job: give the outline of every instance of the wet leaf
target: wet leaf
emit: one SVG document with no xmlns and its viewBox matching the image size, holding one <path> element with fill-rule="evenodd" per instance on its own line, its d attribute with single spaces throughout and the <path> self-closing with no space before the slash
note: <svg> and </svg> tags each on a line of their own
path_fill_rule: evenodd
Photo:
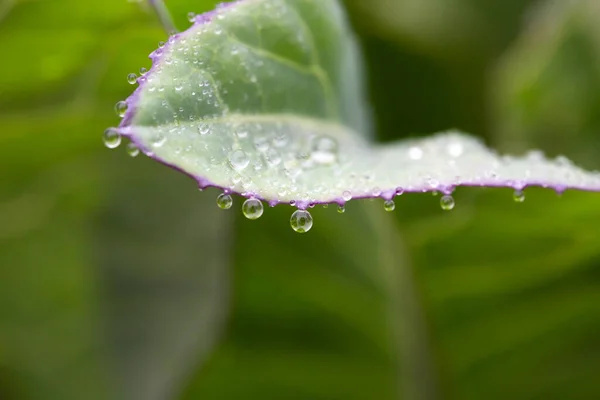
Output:
<svg viewBox="0 0 600 400">
<path fill-rule="evenodd" d="M 171 37 L 168 44 L 152 53 L 153 68 L 139 80 L 140 86 L 132 96 L 118 107 L 124 118 L 117 132 L 132 139 L 145 153 L 194 177 L 202 187 L 215 186 L 250 197 L 257 197 L 273 203 L 292 202 L 302 209 L 311 203 L 345 202 L 353 198 L 376 197 L 390 198 L 403 191 L 452 191 L 455 186 L 506 186 L 518 189 L 531 185 L 552 187 L 560 191 L 571 188 L 600 191 L 600 174 L 585 172 L 563 158 L 549 160 L 537 151 L 521 157 L 501 157 L 467 134 L 448 132 L 418 141 L 405 141 L 378 147 L 370 142 L 360 88 L 359 59 L 350 29 L 336 1 L 283 1 L 248 0 L 231 4 L 199 17 L 189 30 Z"/>
</svg>

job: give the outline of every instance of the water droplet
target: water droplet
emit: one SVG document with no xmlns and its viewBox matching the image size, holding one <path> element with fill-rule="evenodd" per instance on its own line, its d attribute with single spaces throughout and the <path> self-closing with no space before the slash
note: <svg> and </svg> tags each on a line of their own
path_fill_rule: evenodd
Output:
<svg viewBox="0 0 600 400">
<path fill-rule="evenodd" d="M 250 161 L 248 155 L 241 150 L 238 150 L 231 152 L 229 156 L 229 160 L 231 167 L 237 170 L 242 170 L 244 169 L 249 165 Z"/>
<path fill-rule="evenodd" d="M 345 213 L 346 209 L 345 210 L 345 206 L 339 205 L 337 210 L 339 214 L 340 213 L 341 214 Z"/>
<path fill-rule="evenodd" d="M 284 132 L 281 132 L 277 134 L 273 140 L 273 145 L 274 143 L 275 147 L 282 148 L 286 146 L 289 142 L 290 138 L 288 133 Z"/>
<path fill-rule="evenodd" d="M 232 197 L 227 194 L 223 193 L 218 196 L 216 201 L 219 208 L 224 209 L 229 209 L 232 207 L 233 201 Z"/>
<path fill-rule="evenodd" d="M 267 152 L 265 156 L 265 158 L 269 166 L 273 167 L 278 165 L 282 162 L 282 158 L 278 151 L 273 148 L 270 148 Z"/>
<path fill-rule="evenodd" d="M 313 220 L 311 215 L 308 211 L 304 210 L 296 210 L 292 215 L 290 221 L 291 226 L 293 230 L 299 233 L 303 233 L 308 232 L 312 228 L 313 224 Z"/>
<path fill-rule="evenodd" d="M 464 149 L 462 144 L 458 142 L 453 142 L 448 145 L 447 150 L 449 154 L 453 157 L 460 157 L 463 153 Z"/>
<path fill-rule="evenodd" d="M 326 209 L 327 209 L 329 205 L 327 204 L 323 204 L 323 208 Z"/>
<path fill-rule="evenodd" d="M 255 148 L 259 151 L 263 152 L 267 150 L 269 147 L 269 142 L 267 138 L 265 137 L 256 137 L 254 141 Z"/>
<path fill-rule="evenodd" d="M 136 83 L 137 79 L 137 75 L 135 73 L 131 73 L 127 75 L 127 79 L 128 83 L 132 84 L 133 85 Z"/>
<path fill-rule="evenodd" d="M 515 190 L 513 194 L 513 198 L 515 202 L 520 203 L 524 202 L 525 198 L 525 194 L 524 191 L 520 190 Z"/>
<path fill-rule="evenodd" d="M 390 212 L 395 210 L 395 203 L 393 200 L 389 200 L 384 202 L 384 207 L 385 211 L 386 211 Z"/>
<path fill-rule="evenodd" d="M 114 109 L 115 109 L 116 114 L 120 117 L 124 117 L 128 107 L 127 103 L 124 101 L 121 101 L 117 102 Z"/>
<path fill-rule="evenodd" d="M 109 128 L 104 131 L 103 136 L 103 141 L 106 147 L 110 149 L 112 149 L 116 148 L 120 145 L 121 141 L 121 137 L 117 130 L 113 128 Z"/>
<path fill-rule="evenodd" d="M 350 201 L 352 199 L 352 195 L 350 191 L 347 190 L 342 193 L 342 197 L 344 201 Z"/>
<path fill-rule="evenodd" d="M 454 198 L 450 195 L 445 195 L 440 198 L 440 204 L 442 209 L 447 211 L 452 210 L 455 206 L 455 202 Z"/>
<path fill-rule="evenodd" d="M 242 210 L 245 217 L 251 220 L 255 220 L 261 217 L 264 211 L 264 208 L 262 202 L 256 199 L 251 198 L 246 200 L 242 206 Z"/>
<path fill-rule="evenodd" d="M 194 22 L 196 18 L 196 14 L 193 12 L 189 12 L 187 15 L 188 21 L 190 22 Z"/>
<path fill-rule="evenodd" d="M 313 140 L 312 151 L 311 156 L 314 161 L 319 164 L 334 164 L 337 160 L 338 145 L 336 140 L 328 136 L 318 136 Z"/>
<path fill-rule="evenodd" d="M 397 187 L 395 191 L 396 195 L 399 196 L 403 194 L 404 193 L 404 189 L 401 187 Z"/>
<path fill-rule="evenodd" d="M 159 41 L 158 43 L 158 47 L 161 48 L 163 48 L 166 44 L 166 42 L 164 41 Z"/>
<path fill-rule="evenodd" d="M 204 123 L 202 123 L 198 125 L 198 132 L 202 135 L 206 135 L 210 132 L 210 128 L 208 124 Z"/>
<path fill-rule="evenodd" d="M 243 139 L 247 137 L 248 136 L 248 132 L 247 130 L 243 128 L 239 128 L 236 132 L 236 134 L 239 139 Z"/>
<path fill-rule="evenodd" d="M 140 75 L 142 75 L 142 76 L 146 74 L 148 71 L 148 69 L 144 67 L 141 67 L 139 73 L 140 71 Z"/>
<path fill-rule="evenodd" d="M 136 157 L 138 156 L 140 151 L 138 147 L 133 143 L 128 143 L 126 150 L 130 157 Z"/>
<path fill-rule="evenodd" d="M 162 147 L 166 142 L 166 137 L 159 133 L 151 139 L 152 146 L 156 148 Z"/>
<path fill-rule="evenodd" d="M 409 155 L 410 159 L 415 160 L 420 160 L 423 156 L 423 150 L 419 147 L 415 146 L 411 146 L 409 150 Z"/>
</svg>

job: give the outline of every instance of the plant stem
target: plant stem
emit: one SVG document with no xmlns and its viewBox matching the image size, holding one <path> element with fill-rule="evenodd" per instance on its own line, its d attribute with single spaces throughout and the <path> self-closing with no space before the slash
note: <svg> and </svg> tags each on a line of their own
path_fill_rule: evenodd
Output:
<svg viewBox="0 0 600 400">
<path fill-rule="evenodd" d="M 148 0 L 150 5 L 154 10 L 158 17 L 160 22 L 164 29 L 169 35 L 173 33 L 178 31 L 175 26 L 172 18 L 167 7 L 165 5 L 163 0 Z"/>
<path fill-rule="evenodd" d="M 378 261 L 388 297 L 388 306 L 391 330 L 399 362 L 399 377 L 401 398 L 408 400 L 436 400 L 440 398 L 438 377 L 434 365 L 434 357 L 432 353 L 429 335 L 423 309 L 416 286 L 412 268 L 403 248 L 403 241 L 390 215 L 385 215 L 380 208 L 369 207 L 367 211 L 376 231 L 379 257 Z"/>
</svg>

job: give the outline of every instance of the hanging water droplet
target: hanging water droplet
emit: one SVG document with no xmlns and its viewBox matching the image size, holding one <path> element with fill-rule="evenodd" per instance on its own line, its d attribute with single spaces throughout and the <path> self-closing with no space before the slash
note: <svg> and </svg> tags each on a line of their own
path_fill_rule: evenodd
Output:
<svg viewBox="0 0 600 400">
<path fill-rule="evenodd" d="M 251 220 L 255 220 L 261 217 L 264 211 L 264 208 L 262 202 L 256 199 L 251 198 L 246 200 L 242 206 L 242 210 L 245 217 Z"/>
<path fill-rule="evenodd" d="M 311 215 L 308 211 L 304 210 L 296 210 L 292 215 L 290 221 L 291 226 L 293 230 L 299 233 L 303 233 L 308 232 L 312 228 L 313 224 L 313 220 Z"/>
<path fill-rule="evenodd" d="M 224 209 L 229 209 L 232 207 L 233 201 L 232 197 L 227 194 L 223 193 L 218 196 L 216 201 L 219 208 Z"/>
<path fill-rule="evenodd" d="M 137 157 L 138 156 L 140 151 L 138 147 L 135 144 L 130 142 L 128 144 L 126 149 L 129 156 L 133 157 Z"/>
<path fill-rule="evenodd" d="M 445 195 L 440 198 L 440 204 L 442 209 L 447 211 L 452 210 L 455 206 L 455 202 L 454 198 L 450 195 Z"/>
<path fill-rule="evenodd" d="M 352 195 L 350 191 L 347 190 L 342 193 L 342 199 L 345 201 L 350 201 L 352 199 Z"/>
<path fill-rule="evenodd" d="M 525 194 L 524 191 L 520 190 L 515 190 L 513 194 L 513 200 L 518 203 L 520 203 L 524 202 L 525 198 Z"/>
<path fill-rule="evenodd" d="M 326 209 L 327 209 L 329 205 L 327 204 L 323 204 L 323 208 Z"/>
<path fill-rule="evenodd" d="M 229 162 L 232 168 L 236 169 L 237 170 L 242 170 L 246 168 L 249 164 L 250 162 L 248 155 L 241 150 L 237 150 L 232 152 L 229 154 Z"/>
<path fill-rule="evenodd" d="M 113 128 L 109 128 L 104 131 L 103 136 L 103 141 L 106 147 L 110 149 L 112 149 L 116 148 L 120 145 L 121 141 L 121 137 L 117 130 Z"/>
<path fill-rule="evenodd" d="M 124 117 L 128 107 L 127 103 L 124 101 L 121 101 L 117 102 L 114 109 L 115 109 L 115 113 L 120 117 Z"/>
<path fill-rule="evenodd" d="M 389 200 L 384 202 L 384 207 L 385 211 L 386 211 L 390 212 L 395 210 L 395 203 L 393 200 Z"/>
<path fill-rule="evenodd" d="M 193 12 L 189 12 L 187 15 L 188 21 L 190 22 L 194 22 L 196 18 L 196 14 Z"/>
<path fill-rule="evenodd" d="M 337 160 L 338 148 L 338 144 L 336 140 L 328 136 L 318 136 L 313 140 L 311 157 L 313 161 L 319 164 L 334 164 Z"/>
<path fill-rule="evenodd" d="M 345 206 L 341 205 L 339 205 L 337 210 L 339 214 L 340 213 L 341 214 L 345 213 L 346 209 L 345 211 Z"/>
<path fill-rule="evenodd" d="M 146 74 L 148 71 L 148 69 L 144 67 L 141 67 L 139 73 L 140 71 L 140 75 L 142 75 L 142 76 Z"/>
<path fill-rule="evenodd" d="M 396 196 L 399 196 L 403 194 L 404 193 L 404 189 L 401 187 L 397 187 L 395 191 Z"/>
<path fill-rule="evenodd" d="M 128 83 L 134 85 L 137 81 L 137 75 L 135 73 L 131 73 L 127 75 L 127 79 Z"/>
</svg>

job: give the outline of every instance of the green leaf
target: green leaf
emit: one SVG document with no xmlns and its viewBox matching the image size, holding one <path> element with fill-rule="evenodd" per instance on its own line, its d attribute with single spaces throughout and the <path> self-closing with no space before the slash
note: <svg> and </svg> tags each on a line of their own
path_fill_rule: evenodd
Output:
<svg viewBox="0 0 600 400">
<path fill-rule="evenodd" d="M 600 31 L 597 24 L 598 2 L 594 0 L 583 0 L 574 2 L 548 1 L 535 9 L 526 27 L 501 61 L 493 87 L 496 133 L 505 147 L 522 148 L 533 146 L 542 146 L 553 154 L 568 154 L 590 168 L 599 168 L 600 143 L 598 139 L 600 107 Z"/>
<path fill-rule="evenodd" d="M 549 186 L 561 191 L 568 188 L 600 191 L 600 174 L 585 172 L 564 159 L 547 160 L 538 151 L 522 157 L 500 157 L 473 138 L 454 132 L 440 134 L 429 139 L 376 146 L 359 133 L 367 133 L 360 84 L 362 77 L 355 66 L 359 63 L 352 34 L 337 1 L 246 0 L 221 8 L 210 14 L 200 16 L 189 30 L 171 37 L 168 44 L 151 55 L 154 67 L 139 80 L 140 88 L 119 108 L 129 107 L 117 132 L 130 138 L 147 154 L 194 177 L 201 187 L 212 186 L 275 203 L 294 203 L 302 209 L 313 203 L 345 202 L 353 198 L 382 197 L 389 199 L 404 191 L 452 191 L 455 186 L 507 186 L 519 189 L 529 185 Z"/>
</svg>

